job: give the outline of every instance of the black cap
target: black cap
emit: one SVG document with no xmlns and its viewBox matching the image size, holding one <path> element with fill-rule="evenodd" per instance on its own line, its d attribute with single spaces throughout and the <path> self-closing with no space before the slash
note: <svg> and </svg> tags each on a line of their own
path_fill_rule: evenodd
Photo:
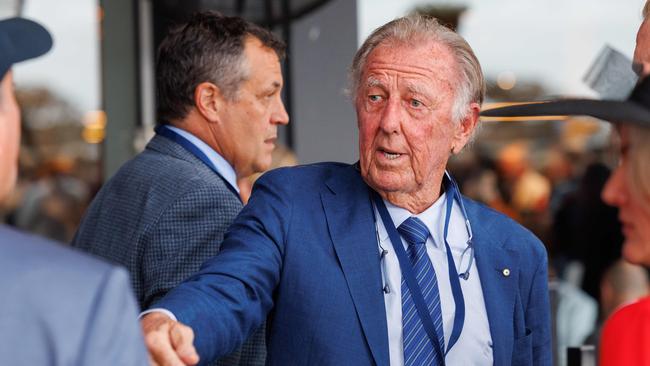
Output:
<svg viewBox="0 0 650 366">
<path fill-rule="evenodd" d="M 4 76 L 14 63 L 37 57 L 49 51 L 52 45 L 52 39 L 48 31 L 41 25 L 33 21 L 17 17 L 3 20 L 0 20 L 0 79 L 4 78 Z"/>
<path fill-rule="evenodd" d="M 650 128 L 650 76 L 640 80 L 627 99 L 623 101 L 583 99 L 566 99 L 535 103 L 527 103 L 492 109 L 481 112 L 481 116 L 495 117 L 553 116 L 564 115 L 583 115 L 590 116 L 615 123 L 629 123 Z"/>
</svg>

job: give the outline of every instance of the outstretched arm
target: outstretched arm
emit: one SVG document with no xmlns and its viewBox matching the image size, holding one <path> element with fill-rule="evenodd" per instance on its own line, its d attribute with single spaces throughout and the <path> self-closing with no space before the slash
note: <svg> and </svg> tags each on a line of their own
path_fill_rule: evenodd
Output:
<svg viewBox="0 0 650 366">
<path fill-rule="evenodd" d="M 291 209 L 288 176 L 280 174 L 269 174 L 258 181 L 248 206 L 240 214 L 226 235 L 219 254 L 205 262 L 198 273 L 185 281 L 152 306 L 169 310 L 183 323 L 190 327 L 195 335 L 194 346 L 203 361 L 210 361 L 232 352 L 260 326 L 273 304 L 272 295 L 279 281 L 285 242 L 291 215 Z M 174 345 L 170 333 L 178 324 L 148 315 L 142 321 L 151 354 L 168 355 L 170 350 L 186 349 L 184 341 Z M 149 341 L 149 334 L 156 334 L 160 331 L 169 335 L 152 336 Z M 152 348 L 158 341 L 164 344 Z"/>
</svg>

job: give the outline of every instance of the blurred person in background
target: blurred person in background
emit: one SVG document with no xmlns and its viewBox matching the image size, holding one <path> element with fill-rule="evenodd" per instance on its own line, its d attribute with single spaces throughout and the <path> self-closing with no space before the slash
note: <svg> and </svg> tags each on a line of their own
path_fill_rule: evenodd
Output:
<svg viewBox="0 0 650 366">
<path fill-rule="evenodd" d="M 553 230 L 554 260 L 560 275 L 582 289 L 595 299 L 601 298 L 599 293 L 602 274 L 621 256 L 621 249 L 623 238 L 620 224 L 617 219 L 618 210 L 614 207 L 607 205 L 601 197 L 601 193 L 611 173 L 610 169 L 602 163 L 590 163 L 579 181 L 578 188 L 565 196 L 559 208 L 555 214 Z"/>
<path fill-rule="evenodd" d="M 236 181 L 269 168 L 279 126 L 288 124 L 288 117 L 281 99 L 283 81 L 280 64 L 285 48 L 284 43 L 270 32 L 240 18 L 223 16 L 212 12 L 195 13 L 186 23 L 179 25 L 170 31 L 160 45 L 156 69 L 157 102 L 159 119 L 156 134 L 141 153 L 127 163 L 101 188 L 85 215 L 72 243 L 76 247 L 125 266 L 129 270 L 138 301 L 142 308 L 147 308 L 183 280 L 197 271 L 205 260 L 218 253 L 226 230 L 243 207 Z M 236 350 L 220 361 L 226 365 L 264 365 L 266 354 L 263 325 L 240 350 Z"/>
<path fill-rule="evenodd" d="M 270 167 L 266 170 L 270 170 L 282 167 L 288 167 L 298 165 L 298 160 L 294 152 L 284 145 L 278 143 L 272 154 L 272 161 Z M 255 182 L 264 172 L 259 172 L 237 180 L 237 184 L 240 190 L 240 195 L 245 205 L 247 203 L 251 195 L 252 187 Z"/>
<path fill-rule="evenodd" d="M 0 292 L 2 296 L 0 303 L 0 363 L 10 365 L 143 365 L 148 361 L 137 319 L 137 307 L 130 288 L 126 271 L 65 248 L 59 244 L 0 225 Z M 52 40 L 48 32 L 37 23 L 21 18 L 13 18 L 0 21 L 0 145 L 0 202 L 5 199 L 14 186 L 16 180 L 20 138 L 20 113 L 14 95 L 12 64 L 39 56 L 50 49 Z"/>
<path fill-rule="evenodd" d="M 500 150 L 497 155 L 497 163 L 498 171 L 502 176 L 506 199 L 515 210 L 521 215 L 523 220 L 526 221 L 526 216 L 536 214 L 542 212 L 547 209 L 550 198 L 551 190 L 551 185 L 548 179 L 538 172 L 532 165 L 530 159 L 530 145 L 523 141 L 517 141 L 507 145 Z"/>
<path fill-rule="evenodd" d="M 598 315 L 598 305 L 597 301 L 572 283 L 557 276 L 555 269 L 552 264 L 549 267 L 549 287 L 551 307 L 552 326 L 553 336 L 553 349 L 554 365 L 559 366 L 567 365 L 567 348 L 581 346 L 586 339 L 594 330 L 596 326 Z"/>
<path fill-rule="evenodd" d="M 506 203 L 499 188 L 499 176 L 493 163 L 486 160 L 481 160 L 475 164 L 469 172 L 465 176 L 462 184 L 463 192 L 468 197 L 483 203 L 517 221 L 522 221 L 519 213 Z"/>
<path fill-rule="evenodd" d="M 520 223 L 535 234 L 545 244 L 549 242 L 551 219 L 548 210 L 551 193 L 551 184 L 548 178 L 539 173 L 531 160 L 531 145 L 528 141 L 519 140 L 506 145 L 498 152 L 496 161 L 500 187 L 505 203 L 515 211 Z"/>
<path fill-rule="evenodd" d="M 30 178 L 23 179 L 19 196 L 15 198 L 16 202 L 8 217 L 8 221 L 14 226 L 22 230 L 40 235 L 60 242 L 69 243 L 72 239 L 86 207 L 90 199 L 90 192 L 88 184 L 73 175 L 74 161 L 68 158 L 57 157 L 41 164 L 38 168 L 38 172 Z"/>
<path fill-rule="evenodd" d="M 610 317 L 618 308 L 634 302 L 650 293 L 650 279 L 648 273 L 648 269 L 642 266 L 629 263 L 621 259 L 612 264 L 602 276 L 600 295 L 600 303 L 601 311 L 599 324 L 596 330 L 585 342 L 587 344 L 599 345 L 600 341 L 600 336 L 604 321 Z"/>
<path fill-rule="evenodd" d="M 587 115 L 616 123 L 620 140 L 620 162 L 609 178 L 602 192 L 602 197 L 605 202 L 620 209 L 618 216 L 623 228 L 624 238 L 622 256 L 628 262 L 650 268 L 650 163 L 650 83 L 650 77 L 645 77 L 639 82 L 626 101 L 602 101 L 575 99 L 513 106 L 484 111 L 483 115 L 497 117 L 560 115 Z M 604 366 L 615 365 L 650 365 L 650 296 L 646 296 L 633 303 L 621 307 L 609 317 L 603 328 L 599 350 L 599 364 Z M 637 42 L 637 49 L 642 45 Z"/>
<path fill-rule="evenodd" d="M 637 33 L 636 41 L 636 45 L 633 57 L 634 64 L 633 66 L 636 72 L 640 75 L 646 75 L 650 74 L 650 2 L 647 0 L 642 12 L 643 17 L 643 21 Z"/>
</svg>

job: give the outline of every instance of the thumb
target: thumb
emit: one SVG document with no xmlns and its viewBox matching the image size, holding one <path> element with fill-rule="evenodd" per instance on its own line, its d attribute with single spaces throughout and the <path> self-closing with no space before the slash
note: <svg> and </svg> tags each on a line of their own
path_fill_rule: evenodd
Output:
<svg viewBox="0 0 650 366">
<path fill-rule="evenodd" d="M 187 365 L 195 365 L 199 360 L 199 356 L 193 345 L 194 334 L 191 328 L 180 323 L 175 323 L 172 327 L 170 334 L 172 346 L 175 350 L 179 358 Z"/>
</svg>

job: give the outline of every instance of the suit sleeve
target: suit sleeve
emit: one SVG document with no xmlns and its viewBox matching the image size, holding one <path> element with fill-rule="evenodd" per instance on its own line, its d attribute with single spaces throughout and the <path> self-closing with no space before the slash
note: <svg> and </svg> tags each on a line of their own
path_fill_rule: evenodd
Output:
<svg viewBox="0 0 650 366">
<path fill-rule="evenodd" d="M 225 232 L 241 208 L 240 204 L 230 191 L 196 181 L 197 186 L 180 196 L 165 209 L 161 215 L 140 239 L 143 253 L 138 256 L 141 262 L 136 267 L 140 272 L 143 297 L 140 302 L 145 309 L 166 294 L 170 289 L 198 271 L 202 263 L 218 252 Z"/>
<path fill-rule="evenodd" d="M 78 365 L 148 365 L 148 360 L 137 316 L 138 309 L 130 288 L 128 276 L 125 270 L 112 267 L 108 270 L 97 290 L 92 309 L 86 320 L 86 329 Z"/>
<path fill-rule="evenodd" d="M 273 292 L 279 281 L 286 239 L 292 212 L 290 194 L 286 189 L 292 185 L 287 175 L 270 172 L 259 179 L 254 188 L 251 199 L 226 234 L 220 253 L 203 264 L 201 270 L 172 291 L 153 307 L 167 308 L 182 322 L 190 326 L 195 331 L 195 345 L 203 362 L 213 360 L 226 354 L 238 347 L 265 319 L 273 304 Z"/>
</svg>

